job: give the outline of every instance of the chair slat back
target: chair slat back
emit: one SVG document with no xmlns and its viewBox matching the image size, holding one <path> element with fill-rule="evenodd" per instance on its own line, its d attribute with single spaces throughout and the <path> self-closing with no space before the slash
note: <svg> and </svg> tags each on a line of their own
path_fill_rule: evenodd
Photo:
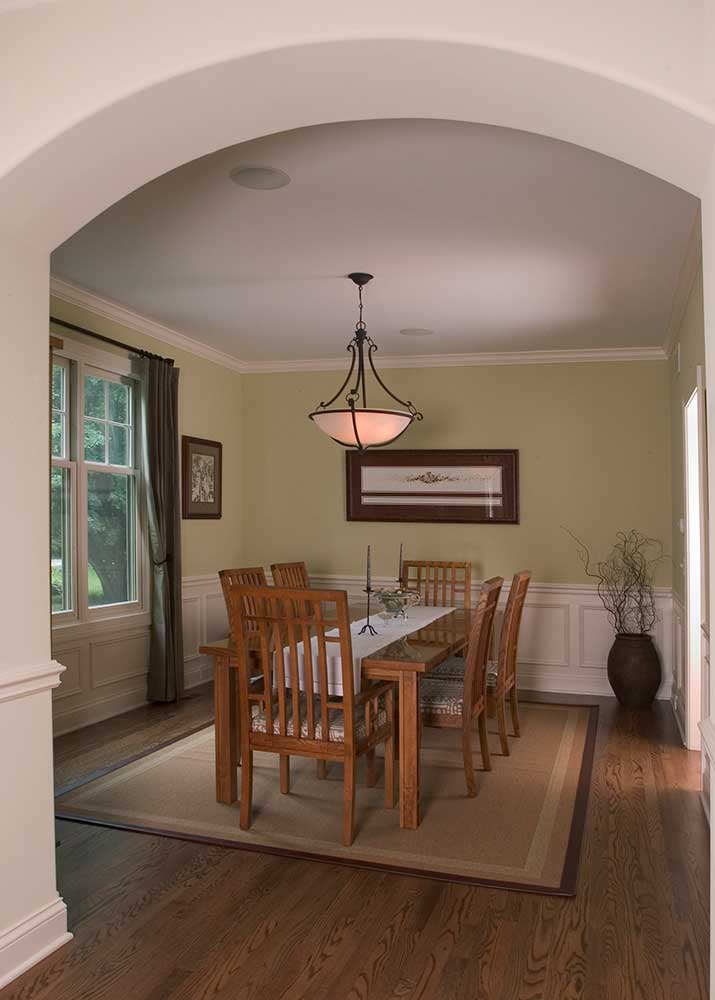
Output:
<svg viewBox="0 0 715 1000">
<path fill-rule="evenodd" d="M 280 563 L 271 565 L 271 571 L 273 578 L 273 582 L 276 587 L 310 589 L 310 581 L 305 562 L 294 562 L 290 563 Z"/>
<path fill-rule="evenodd" d="M 330 729 L 330 712 L 339 710 L 344 714 L 344 743 L 353 743 L 355 702 L 352 647 L 347 592 L 276 587 L 235 585 L 229 589 L 229 598 L 232 608 L 232 635 L 238 651 L 241 723 L 251 732 L 251 706 L 259 699 L 266 714 L 266 737 L 278 748 L 292 740 L 316 741 L 317 724 L 321 725 L 320 742 L 327 742 Z M 338 654 L 341 660 L 342 700 L 329 694 L 328 659 Z M 259 638 L 257 655 L 263 679 L 263 692 L 259 696 L 249 682 L 249 649 L 255 649 L 257 633 Z M 303 661 L 302 684 L 300 667 L 301 653 Z"/>
<path fill-rule="evenodd" d="M 219 575 L 229 620 L 229 626 L 232 627 L 231 620 L 231 608 L 229 594 L 231 587 L 238 586 L 266 586 L 267 582 L 264 567 L 245 567 L 219 570 Z"/>
<path fill-rule="evenodd" d="M 423 606 L 438 606 L 471 608 L 471 564 L 467 562 L 457 562 L 426 560 L 403 560 L 401 586 L 405 589 L 417 591 L 420 595 Z"/>
<path fill-rule="evenodd" d="M 496 577 L 484 582 L 480 591 L 473 618 L 465 661 L 464 696 L 465 717 L 470 718 L 472 713 L 482 698 L 486 698 L 486 682 L 488 655 L 491 644 L 494 617 L 504 578 Z"/>
<path fill-rule="evenodd" d="M 497 692 L 506 687 L 516 674 L 518 641 L 523 610 L 531 577 L 531 571 L 521 571 L 513 576 L 502 624 L 497 662 Z"/>
</svg>

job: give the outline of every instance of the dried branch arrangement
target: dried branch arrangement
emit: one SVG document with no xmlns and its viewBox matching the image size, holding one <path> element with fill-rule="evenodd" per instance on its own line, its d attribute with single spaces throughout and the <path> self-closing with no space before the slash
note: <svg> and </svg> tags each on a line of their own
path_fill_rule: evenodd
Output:
<svg viewBox="0 0 715 1000">
<path fill-rule="evenodd" d="M 604 560 L 594 562 L 587 545 L 566 527 L 563 528 L 577 543 L 579 557 L 584 565 L 586 574 L 597 581 L 598 594 L 616 634 L 645 634 L 651 631 L 657 620 L 657 614 L 653 582 L 657 566 L 668 557 L 665 553 L 661 542 L 633 529 L 626 532 L 618 532 L 614 546 Z"/>
</svg>

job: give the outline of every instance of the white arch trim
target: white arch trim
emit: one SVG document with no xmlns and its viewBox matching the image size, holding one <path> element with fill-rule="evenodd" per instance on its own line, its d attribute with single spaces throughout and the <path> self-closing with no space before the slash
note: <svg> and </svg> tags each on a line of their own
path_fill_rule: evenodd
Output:
<svg viewBox="0 0 715 1000">
<path fill-rule="evenodd" d="M 219 63 L 167 78 L 101 109 L 63 131 L 0 179 L 0 217 L 9 233 L 49 251 L 101 211 L 136 188 L 180 164 L 220 148 L 277 131 L 326 122 L 382 118 L 419 117 L 481 122 L 534 132 L 589 148 L 654 174 L 697 195 L 702 193 L 714 129 L 710 121 L 659 96 L 573 66 L 491 46 L 420 39 L 361 39 L 285 47 Z"/>
<path fill-rule="evenodd" d="M 10 623 L 0 655 L 0 672 L 27 666 L 41 672 L 51 663 L 46 561 L 49 544 L 47 466 L 47 342 L 48 252 L 83 224 L 135 188 L 182 163 L 222 147 L 268 133 L 323 122 L 368 118 L 425 117 L 482 122 L 540 133 L 612 156 L 704 197 L 703 210 L 707 324 L 715 309 L 715 286 L 709 276 L 715 251 L 715 174 L 706 182 L 713 145 L 713 125 L 700 110 L 599 73 L 495 46 L 421 39 L 345 40 L 277 48 L 237 59 L 228 31 L 222 56 L 214 29 L 215 63 L 186 72 L 193 39 L 189 31 L 180 52 L 170 45 L 155 53 L 156 74 L 148 81 L 146 42 L 140 57 L 146 84 L 134 94 L 129 93 L 134 65 L 131 43 L 125 49 L 124 91 L 111 66 L 112 87 L 99 84 L 102 60 L 117 59 L 128 28 L 122 23 L 116 37 L 96 29 L 97 49 L 86 53 L 99 78 L 95 98 L 73 66 L 73 45 L 62 48 L 67 21 L 93 6 L 66 2 L 3 15 L 3 28 L 15 18 L 25 18 L 25 50 L 6 44 L 0 81 L 25 79 L 45 50 L 58 49 L 57 100 L 50 94 L 51 75 L 36 83 L 37 101 L 27 101 L 29 128 L 17 130 L 14 148 L 4 135 L 5 163 L 16 165 L 0 177 L 0 300 L 3 304 L 5 361 L 0 378 L 0 423 L 14 430 L 19 412 L 35 415 L 18 432 L 5 435 L 5 466 L 22 472 L 5 482 L 1 539 L 4 552 L 3 621 Z M 65 907 L 56 895 L 53 849 L 51 724 L 49 690 L 0 703 L 0 754 L 15 765 L 3 771 L 0 793 L 8 815 L 23 815 L 25 822 L 10 824 L 3 841 L 0 877 L 6 890 L 0 896 L 0 946 L 0 980 L 0 985 L 67 940 Z M 292 21 L 281 37 L 298 36 L 305 10 L 275 3 L 280 16 Z M 59 30 L 57 39 L 47 28 L 33 34 L 34 19 L 52 12 Z M 402 14 L 411 22 L 425 13 L 414 0 Z M 328 2 L 346 20 L 364 13 Z M 715 384 L 711 347 L 708 343 L 708 382 Z M 449 18 L 438 6 L 430 5 L 435 23 Z M 193 13 L 197 33 L 211 13 Z M 710 409 L 710 441 L 715 443 L 714 408 Z M 552 9 L 545 25 L 559 23 Z"/>
</svg>

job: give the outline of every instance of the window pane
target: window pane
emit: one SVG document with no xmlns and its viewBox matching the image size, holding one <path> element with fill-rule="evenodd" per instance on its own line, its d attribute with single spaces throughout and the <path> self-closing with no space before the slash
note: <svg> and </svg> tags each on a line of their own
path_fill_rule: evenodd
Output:
<svg viewBox="0 0 715 1000">
<path fill-rule="evenodd" d="M 130 423 L 129 416 L 129 388 L 127 385 L 110 382 L 108 384 L 109 408 L 109 419 L 121 423 Z"/>
<path fill-rule="evenodd" d="M 106 432 L 106 424 L 88 419 L 84 420 L 84 457 L 86 461 L 96 462 L 106 464 L 105 442 Z"/>
<path fill-rule="evenodd" d="M 53 409 L 65 410 L 65 368 L 61 365 L 53 364 L 52 383 L 52 405 Z"/>
<path fill-rule="evenodd" d="M 59 412 L 53 411 L 52 416 L 52 456 L 61 458 L 65 457 L 64 440 L 64 415 Z"/>
<path fill-rule="evenodd" d="M 53 468 L 51 472 L 51 606 L 53 612 L 67 611 L 72 609 L 71 590 L 71 567 L 70 558 L 71 550 L 70 505 L 70 470 Z"/>
<path fill-rule="evenodd" d="M 84 383 L 84 411 L 85 415 L 102 419 L 106 419 L 105 393 L 106 380 L 95 376 L 85 376 Z"/>
<path fill-rule="evenodd" d="M 109 465 L 126 466 L 130 465 L 128 430 L 124 427 L 108 424 L 109 436 Z"/>
<path fill-rule="evenodd" d="M 89 470 L 87 475 L 88 531 L 88 585 L 89 607 L 96 607 L 136 600 L 135 543 L 135 522 L 134 477 Z"/>
</svg>

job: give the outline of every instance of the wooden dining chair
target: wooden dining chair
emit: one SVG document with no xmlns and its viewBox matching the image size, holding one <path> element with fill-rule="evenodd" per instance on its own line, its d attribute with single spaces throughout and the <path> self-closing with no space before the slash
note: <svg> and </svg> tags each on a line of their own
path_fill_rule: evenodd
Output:
<svg viewBox="0 0 715 1000">
<path fill-rule="evenodd" d="M 289 563 L 280 563 L 271 565 L 271 569 L 274 585 L 278 587 L 301 589 L 310 589 L 310 581 L 305 562 L 291 562 Z"/>
<path fill-rule="evenodd" d="M 517 650 L 523 610 L 531 577 L 531 571 L 521 571 L 513 576 L 502 624 L 497 658 L 488 665 L 487 682 L 488 708 L 494 707 L 497 719 L 502 753 L 506 755 L 510 753 L 507 731 L 506 716 L 506 696 L 509 698 L 514 737 L 520 737 L 520 725 L 518 707 L 517 676 Z"/>
<path fill-rule="evenodd" d="M 241 568 L 223 569 L 218 572 L 221 584 L 230 626 L 232 610 L 229 596 L 231 588 L 237 586 L 268 586 L 264 567 L 249 567 Z"/>
<path fill-rule="evenodd" d="M 395 682 L 374 683 L 355 693 L 353 658 L 347 592 L 233 585 L 229 588 L 233 637 L 238 652 L 243 769 L 241 782 L 240 827 L 249 830 L 252 819 L 253 763 L 254 750 L 279 754 L 280 791 L 286 795 L 290 790 L 289 760 L 292 755 L 342 763 L 344 770 L 343 819 L 342 842 L 347 846 L 353 843 L 356 767 L 359 756 L 368 757 L 368 784 L 374 784 L 374 750 L 380 744 L 384 744 L 385 768 L 384 804 L 392 808 L 395 803 L 394 773 L 395 751 Z M 248 654 L 257 631 L 263 680 L 259 687 L 251 683 Z M 329 661 L 338 656 L 342 697 L 329 692 Z M 283 662 L 284 669 L 274 669 L 274 664 Z"/>
<path fill-rule="evenodd" d="M 438 606 L 471 608 L 471 564 L 467 562 L 453 562 L 429 560 L 403 560 L 400 587 L 418 592 L 423 606 Z"/>
<path fill-rule="evenodd" d="M 498 724 L 502 752 L 506 755 L 510 754 L 506 722 L 506 697 L 509 697 L 514 737 L 520 737 L 517 683 L 517 653 L 522 615 L 531 575 L 531 571 L 521 571 L 513 577 L 501 625 L 499 642 L 495 657 L 491 658 L 491 650 L 487 670 L 487 683 L 488 715 L 496 715 Z M 454 655 L 430 670 L 430 677 L 460 682 L 464 675 L 465 661 Z"/>
<path fill-rule="evenodd" d="M 491 770 L 486 721 L 487 699 L 486 681 L 488 653 L 490 646 L 495 612 L 503 582 L 498 576 L 483 583 L 477 602 L 464 663 L 464 675 L 460 678 L 431 677 L 429 672 L 422 679 L 420 686 L 420 705 L 423 724 L 430 726 L 461 728 L 463 759 L 468 796 L 473 797 L 477 794 L 472 753 L 472 732 L 475 719 L 478 727 L 484 770 Z"/>
<path fill-rule="evenodd" d="M 233 631 L 231 623 L 232 608 L 229 595 L 232 586 L 266 586 L 267 582 L 264 567 L 243 567 L 220 570 L 218 575 L 221 583 L 229 624 L 229 637 Z M 250 651 L 249 668 L 252 678 L 260 672 L 260 664 L 255 648 Z M 238 765 L 241 766 L 240 727 L 240 711 L 237 703 L 237 716 Z M 232 688 L 235 692 L 237 700 L 239 696 L 239 686 L 232 682 Z"/>
</svg>

